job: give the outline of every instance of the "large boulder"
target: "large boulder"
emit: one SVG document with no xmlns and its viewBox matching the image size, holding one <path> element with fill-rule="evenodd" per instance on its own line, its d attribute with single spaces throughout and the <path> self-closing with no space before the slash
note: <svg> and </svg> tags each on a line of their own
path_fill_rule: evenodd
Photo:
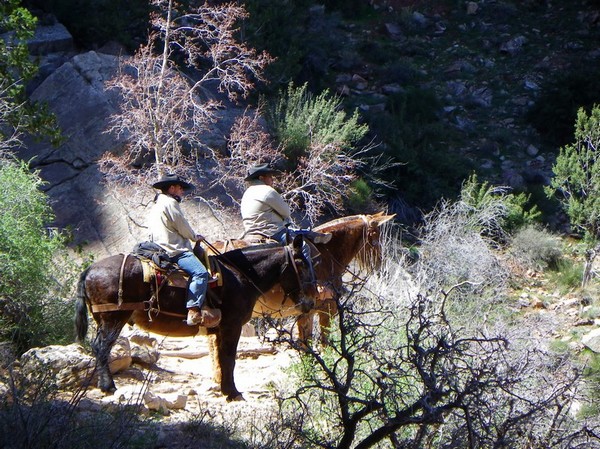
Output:
<svg viewBox="0 0 600 449">
<path fill-rule="evenodd" d="M 65 346 L 55 345 L 39 348 L 33 348 L 24 353 L 21 357 L 21 373 L 32 382 L 44 382 L 51 384 L 60 389 L 65 389 L 82 386 L 86 380 L 91 380 L 94 372 L 95 361 L 78 343 Z"/>
<path fill-rule="evenodd" d="M 56 217 L 55 224 L 58 228 L 71 228 L 73 235 L 73 243 L 100 258 L 117 253 L 129 252 L 135 243 L 147 239 L 145 217 L 154 194 L 150 187 L 143 191 L 138 202 L 133 204 L 115 192 L 107 190 L 98 167 L 98 160 L 106 152 L 120 153 L 125 142 L 112 134 L 106 133 L 109 117 L 118 110 L 121 98 L 116 91 L 107 89 L 106 84 L 117 72 L 119 64 L 118 56 L 91 51 L 73 57 L 44 79 L 31 95 L 32 100 L 45 102 L 51 111 L 56 115 L 64 137 L 63 141 L 56 147 L 47 142 L 26 141 L 19 154 L 22 159 L 31 161 L 32 166 L 40 171 L 41 177 L 47 182 L 45 189 L 51 200 Z M 183 202 L 184 210 L 193 226 L 209 239 L 237 237 L 241 229 L 241 219 L 232 225 L 231 221 L 215 216 L 212 210 L 200 199 Z M 229 126 L 239 110 L 223 113 L 223 119 L 204 140 L 216 146 L 225 144 L 226 131 L 222 126 Z"/>
<path fill-rule="evenodd" d="M 596 328 L 588 333 L 582 337 L 582 342 L 585 346 L 591 350 L 596 353 L 600 353 L 600 328 Z"/>
<path fill-rule="evenodd" d="M 30 97 L 35 101 L 44 102 L 56 116 L 65 140 L 56 148 L 47 142 L 28 141 L 18 156 L 26 160 L 30 160 L 33 167 L 39 169 L 41 177 L 47 182 L 45 188 L 51 199 L 56 217 L 56 225 L 60 228 L 71 227 L 75 244 L 90 243 L 92 252 L 104 255 L 120 251 L 122 247 L 130 247 L 129 236 L 125 212 L 108 199 L 101 185 L 102 177 L 96 164 L 101 155 L 118 147 L 119 142 L 115 137 L 105 133 L 109 116 L 117 111 L 119 98 L 117 94 L 106 89 L 105 84 L 118 70 L 118 57 L 97 53 L 93 51 L 75 56 L 45 79 Z"/>
</svg>

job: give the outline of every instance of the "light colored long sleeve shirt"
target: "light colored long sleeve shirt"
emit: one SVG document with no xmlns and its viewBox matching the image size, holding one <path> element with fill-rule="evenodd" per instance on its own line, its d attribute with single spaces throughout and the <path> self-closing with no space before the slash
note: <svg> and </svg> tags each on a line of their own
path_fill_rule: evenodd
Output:
<svg viewBox="0 0 600 449">
<path fill-rule="evenodd" d="M 182 253 L 185 251 L 192 251 L 192 246 L 191 242 L 196 240 L 196 233 L 192 228 L 185 217 L 179 203 L 173 197 L 160 193 L 157 198 L 151 210 L 148 219 L 148 224 L 150 235 L 150 240 L 162 247 L 171 257 Z"/>
<path fill-rule="evenodd" d="M 291 212 L 289 206 L 277 191 L 260 180 L 251 180 L 248 187 L 244 193 L 241 202 L 241 213 L 245 230 L 244 235 L 258 234 L 270 237 L 283 229 L 291 222 L 290 218 Z"/>
</svg>

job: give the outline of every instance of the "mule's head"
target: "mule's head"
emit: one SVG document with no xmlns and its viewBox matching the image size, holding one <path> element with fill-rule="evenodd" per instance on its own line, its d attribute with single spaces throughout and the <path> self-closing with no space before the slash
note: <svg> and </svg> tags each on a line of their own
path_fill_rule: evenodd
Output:
<svg viewBox="0 0 600 449">
<path fill-rule="evenodd" d="M 363 240 L 364 240 L 363 245 L 357 256 L 358 263 L 361 268 L 372 271 L 380 268 L 382 260 L 381 245 L 381 225 L 387 222 L 395 217 L 395 214 L 391 215 L 385 215 L 381 212 L 376 214 L 363 216 L 364 223 Z"/>
<path fill-rule="evenodd" d="M 315 255 L 311 254 L 311 246 L 305 246 L 303 236 L 299 235 L 295 237 L 293 242 L 285 247 L 287 256 L 286 261 L 281 268 L 280 283 L 285 293 L 286 297 L 290 297 L 297 307 L 302 313 L 306 313 L 314 307 L 314 302 L 318 295 L 316 277 L 311 259 Z"/>
</svg>

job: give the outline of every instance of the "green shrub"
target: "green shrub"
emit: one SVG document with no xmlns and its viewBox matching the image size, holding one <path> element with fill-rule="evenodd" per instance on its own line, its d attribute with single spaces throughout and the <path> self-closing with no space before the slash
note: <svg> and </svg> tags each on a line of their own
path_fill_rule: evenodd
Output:
<svg viewBox="0 0 600 449">
<path fill-rule="evenodd" d="M 600 164 L 598 160 L 598 150 L 600 143 L 600 106 L 595 106 L 589 115 L 582 109 L 578 110 L 575 133 L 575 142 L 561 148 L 553 168 L 554 176 L 547 191 L 549 195 L 559 194 L 561 202 L 568 215 L 573 226 L 584 231 L 587 236 L 593 239 L 600 238 Z"/>
<path fill-rule="evenodd" d="M 559 240 L 554 236 L 548 232 L 534 225 L 527 225 L 516 232 L 512 239 L 510 247 L 511 252 L 516 258 L 527 266 L 536 269 L 543 269 L 552 268 L 559 271 L 562 266 L 562 249 Z"/>
<path fill-rule="evenodd" d="M 27 83 L 37 74 L 38 67 L 35 61 L 30 57 L 26 41 L 32 37 L 38 20 L 26 9 L 20 5 L 20 0 L 3 0 L 0 4 L 0 33 L 6 33 L 5 37 L 0 39 L 0 157 L 5 150 L 11 151 L 14 146 L 18 145 L 21 133 L 28 132 L 39 136 L 44 135 L 50 137 L 54 142 L 58 142 L 59 134 L 54 117 L 48 113 L 46 106 L 29 102 L 26 90 Z"/>
<path fill-rule="evenodd" d="M 276 103 L 267 110 L 267 120 L 272 131 L 277 140 L 283 145 L 283 150 L 292 167 L 296 167 L 298 158 L 306 155 L 311 145 L 323 145 L 334 143 L 344 148 L 349 149 L 362 139 L 368 130 L 367 126 L 359 123 L 359 116 L 356 110 L 349 116 L 341 107 L 341 101 L 327 90 L 316 96 L 308 92 L 306 84 L 297 88 L 291 82 L 286 92 L 281 95 Z"/>
<path fill-rule="evenodd" d="M 598 398 L 600 393 L 600 354 L 586 348 L 582 353 L 581 356 L 584 360 L 585 366 L 583 373 L 585 377 L 588 381 L 587 386 L 587 394 L 592 398 Z M 600 405 L 597 400 L 593 400 L 586 403 L 579 412 L 579 415 L 583 417 L 597 417 L 600 413 Z"/>
<path fill-rule="evenodd" d="M 492 186 L 487 182 L 479 183 L 477 175 L 473 173 L 465 182 L 461 190 L 461 200 L 475 210 L 482 211 L 487 209 L 496 211 L 493 215 L 487 214 L 494 217 L 493 222 L 480 223 L 485 229 L 481 229 L 485 233 L 499 239 L 505 234 L 509 234 L 526 225 L 531 225 L 540 219 L 541 213 L 535 205 L 528 207 L 530 195 L 523 193 L 514 194 L 508 192 L 506 188 Z"/>
<path fill-rule="evenodd" d="M 373 189 L 362 179 L 358 179 L 351 184 L 347 200 L 348 205 L 347 206 L 351 213 L 363 213 L 369 209 L 373 193 Z"/>
<path fill-rule="evenodd" d="M 64 343 L 72 340 L 71 304 L 62 299 L 64 291 L 69 285 L 65 278 L 75 271 L 56 260 L 58 250 L 63 248 L 63 235 L 46 227 L 54 218 L 46 196 L 40 189 L 42 181 L 36 173 L 30 173 L 26 165 L 0 160 L 0 208 L 3 212 L 0 217 L 0 339 L 13 341 L 21 352 L 31 347 L 55 343 Z"/>
<path fill-rule="evenodd" d="M 573 263 L 573 261 L 565 259 L 560 259 L 554 269 L 548 272 L 550 282 L 556 285 L 561 294 L 565 294 L 572 291 L 579 289 L 581 286 L 584 268 L 582 264 L 577 263 Z"/>
</svg>

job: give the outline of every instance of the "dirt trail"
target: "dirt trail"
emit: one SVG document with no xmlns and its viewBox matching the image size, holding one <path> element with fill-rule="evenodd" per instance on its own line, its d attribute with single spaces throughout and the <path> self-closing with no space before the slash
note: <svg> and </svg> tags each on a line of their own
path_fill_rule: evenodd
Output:
<svg viewBox="0 0 600 449">
<path fill-rule="evenodd" d="M 134 365 L 113 377 L 118 388 L 114 395 L 105 397 L 97 388 L 88 391 L 86 396 L 93 401 L 101 401 L 105 403 L 117 402 L 138 396 L 135 392 L 140 390 L 148 378 L 148 391 L 162 397 L 186 396 L 187 401 L 184 409 L 170 409 L 165 419 L 171 422 L 181 422 L 193 419 L 207 410 L 214 412 L 250 409 L 254 410 L 267 409 L 275 405 L 274 393 L 286 377 L 285 368 L 291 363 L 294 352 L 279 345 L 275 345 L 256 337 L 242 337 L 239 344 L 235 372 L 236 386 L 246 400 L 242 402 L 227 402 L 212 378 L 212 365 L 208 348 L 208 340 L 206 336 L 178 338 L 155 336 L 159 344 L 160 357 L 156 365 L 149 367 Z"/>
</svg>

